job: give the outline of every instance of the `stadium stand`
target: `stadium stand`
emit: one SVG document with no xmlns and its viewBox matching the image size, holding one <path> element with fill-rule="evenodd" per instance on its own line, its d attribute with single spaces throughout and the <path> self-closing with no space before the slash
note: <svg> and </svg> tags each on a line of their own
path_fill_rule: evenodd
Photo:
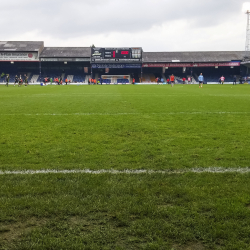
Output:
<svg viewBox="0 0 250 250">
<path fill-rule="evenodd" d="M 111 80 L 109 79 L 103 79 L 103 84 L 110 84 L 111 82 Z"/>
<path fill-rule="evenodd" d="M 38 82 L 39 75 L 33 74 L 32 76 L 31 74 L 30 82 L 33 83 L 34 83 Z"/>
<path fill-rule="evenodd" d="M 67 75 L 67 80 L 71 82 L 73 82 L 74 76 L 75 75 Z"/>
<path fill-rule="evenodd" d="M 72 75 L 73 79 L 72 77 L 72 82 L 79 82 L 84 83 L 86 78 L 86 75 L 80 74 L 76 74 Z M 69 74 L 67 78 L 69 79 Z"/>
<path fill-rule="evenodd" d="M 233 61 L 242 61 L 245 56 L 246 56 L 246 52 L 244 51 L 199 51 L 195 52 L 143 52 L 143 62 L 146 63 L 173 63 L 173 61 L 177 61 L 181 63 L 198 62 L 217 62 L 224 61 L 228 62 Z M 250 54 L 248 51 L 247 55 L 250 56 Z"/>
<path fill-rule="evenodd" d="M 129 80 L 127 79 L 117 79 L 117 83 L 120 84 L 129 84 Z"/>
<path fill-rule="evenodd" d="M 2 75 L 10 74 L 10 82 L 14 82 L 15 75 L 28 75 L 29 82 L 34 83 L 42 81 L 46 77 L 53 78 L 61 76 L 64 82 L 66 78 L 72 82 L 81 83 L 86 83 L 88 79 L 93 77 L 97 80 L 100 76 L 111 75 L 115 75 L 119 76 L 115 83 L 128 84 L 128 80 L 123 80 L 122 75 L 126 75 L 138 82 L 155 83 L 156 77 L 163 78 L 164 82 L 170 75 L 174 74 L 177 82 L 182 83 L 182 78 L 192 76 L 195 84 L 198 80 L 199 73 L 203 73 L 205 82 L 212 83 L 218 83 L 219 79 L 222 75 L 225 77 L 225 82 L 233 82 L 233 75 L 244 78 L 249 76 L 250 60 L 250 52 L 240 51 L 227 51 L 173 52 L 143 52 L 142 65 L 142 69 L 137 67 L 133 68 L 132 64 L 127 67 L 123 64 L 118 62 L 114 63 L 118 67 L 110 67 L 106 73 L 105 67 L 93 67 L 91 71 L 92 75 L 90 77 L 90 71 L 92 63 L 91 58 L 91 47 L 44 47 L 44 42 L 6 41 L 0 42 L 0 70 Z M 236 62 L 236 66 L 224 65 L 217 67 L 213 67 L 218 63 L 224 64 Z M 5 81 L 5 76 L 0 79 L 1 83 Z M 197 65 L 202 63 L 207 66 Z"/>
<path fill-rule="evenodd" d="M 142 82 L 149 82 L 147 83 L 154 82 L 155 82 L 155 76 L 152 74 L 143 74 L 142 80 L 144 81 Z"/>
</svg>

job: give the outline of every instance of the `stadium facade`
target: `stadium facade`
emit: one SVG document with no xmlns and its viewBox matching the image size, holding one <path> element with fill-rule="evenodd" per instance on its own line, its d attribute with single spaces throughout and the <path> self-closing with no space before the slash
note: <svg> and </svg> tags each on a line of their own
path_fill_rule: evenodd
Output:
<svg viewBox="0 0 250 250">
<path fill-rule="evenodd" d="M 43 41 L 2 41 L 0 44 L 0 69 L 2 76 L 1 83 L 5 82 L 3 78 L 4 74 L 10 74 L 10 82 L 14 82 L 15 75 L 28 75 L 29 83 L 39 83 L 46 77 L 52 78 L 59 77 L 66 79 L 76 83 L 87 83 L 89 78 L 97 78 L 113 79 L 108 83 L 119 83 L 119 79 L 127 78 L 130 83 L 134 77 L 136 82 L 147 83 L 154 83 L 156 77 L 166 79 L 173 73 L 176 77 L 177 81 L 185 77 L 192 76 L 195 83 L 199 74 L 203 73 L 206 82 L 211 83 L 218 82 L 219 77 L 224 75 L 227 82 L 232 82 L 235 74 L 239 80 L 239 77 L 248 77 L 250 52 L 242 51 L 221 51 L 179 52 L 144 52 L 142 48 L 102 48 L 80 47 L 45 47 Z"/>
</svg>

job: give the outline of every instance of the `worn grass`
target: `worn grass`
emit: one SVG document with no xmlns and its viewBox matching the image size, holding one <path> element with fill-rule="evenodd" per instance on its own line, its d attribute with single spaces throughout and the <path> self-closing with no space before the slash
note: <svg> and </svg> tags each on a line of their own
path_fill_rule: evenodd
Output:
<svg viewBox="0 0 250 250">
<path fill-rule="evenodd" d="M 201 90 L 197 86 L 177 85 L 172 88 L 167 86 L 31 86 L 24 88 L 0 86 L 0 170 L 79 169 L 151 169 L 155 170 L 184 169 L 199 167 L 250 167 L 250 108 L 250 86 L 205 86 Z M 121 174 L 117 175 L 59 174 L 22 176 L 0 175 L 0 249 L 176 249 L 250 249 L 250 193 L 249 188 L 250 174 L 236 174 L 187 173 L 167 175 L 157 174 L 127 175 Z"/>
<path fill-rule="evenodd" d="M 9 176 L 0 176 L 1 187 L 0 220 L 0 249 L 157 249 L 249 249 L 250 243 L 250 207 L 250 196 L 249 187 L 250 175 L 230 174 L 190 174 L 166 176 L 162 175 L 86 175 L 79 175 L 75 174 L 65 175 Z"/>
</svg>

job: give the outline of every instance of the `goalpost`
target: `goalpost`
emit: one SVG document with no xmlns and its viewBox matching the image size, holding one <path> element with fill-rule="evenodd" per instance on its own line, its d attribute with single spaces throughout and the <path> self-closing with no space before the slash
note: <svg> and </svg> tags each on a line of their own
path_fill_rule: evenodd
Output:
<svg viewBox="0 0 250 250">
<path fill-rule="evenodd" d="M 105 83 L 108 84 L 129 84 L 131 83 L 131 79 L 130 75 L 103 75 L 101 76 L 103 80 L 104 85 Z"/>
</svg>

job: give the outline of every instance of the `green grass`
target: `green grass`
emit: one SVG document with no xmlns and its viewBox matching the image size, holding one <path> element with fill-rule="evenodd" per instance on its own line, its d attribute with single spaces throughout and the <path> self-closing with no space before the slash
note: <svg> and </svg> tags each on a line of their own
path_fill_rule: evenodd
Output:
<svg viewBox="0 0 250 250">
<path fill-rule="evenodd" d="M 233 168 L 250 166 L 250 87 L 246 85 L 235 86 L 226 85 L 204 86 L 203 90 L 193 85 L 177 85 L 172 88 L 168 86 L 46 86 L 10 87 L 0 86 L 0 170 L 83 169 L 118 169 L 176 170 L 180 169 L 218 167 Z M 250 193 L 249 188 L 250 174 L 186 174 L 120 175 L 57 174 L 22 176 L 0 175 L 0 249 L 182 249 L 250 249 Z"/>
<path fill-rule="evenodd" d="M 249 86 L 207 86 L 200 90 L 197 86 L 176 86 L 172 89 L 168 86 L 58 86 L 18 88 L 11 87 L 7 88 L 1 87 L 0 111 L 1 116 L 0 125 L 0 161 L 2 169 L 35 169 L 54 168 L 67 169 L 84 168 L 97 169 L 102 168 L 127 169 L 163 169 L 170 168 L 223 166 L 224 167 L 249 166 L 250 158 L 250 136 L 249 129 L 250 125 L 249 112 L 249 103 L 250 91 Z M 237 112 L 221 114 L 217 112 Z"/>
</svg>

